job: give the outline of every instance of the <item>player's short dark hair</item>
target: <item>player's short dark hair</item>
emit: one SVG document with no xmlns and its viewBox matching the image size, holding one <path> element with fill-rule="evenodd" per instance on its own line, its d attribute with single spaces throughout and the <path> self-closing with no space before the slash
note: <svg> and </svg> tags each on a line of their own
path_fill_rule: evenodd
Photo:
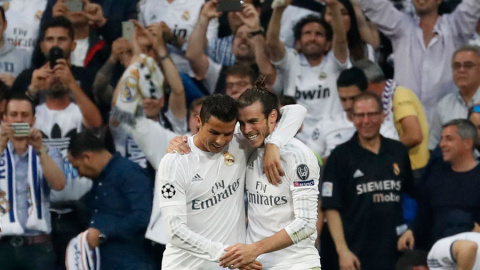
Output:
<svg viewBox="0 0 480 270">
<path fill-rule="evenodd" d="M 210 96 L 207 96 L 202 106 L 200 113 L 200 118 L 203 125 L 208 122 L 211 116 L 216 118 L 223 122 L 228 123 L 238 119 L 238 112 L 235 101 L 232 97 L 224 94 L 214 94 Z"/>
<path fill-rule="evenodd" d="M 413 267 L 418 266 L 427 266 L 427 257 L 428 253 L 426 251 L 420 250 L 407 250 L 409 251 L 405 251 L 403 255 L 397 261 L 395 269 L 398 270 L 413 270 Z"/>
<path fill-rule="evenodd" d="M 262 106 L 262 112 L 267 119 L 269 115 L 274 109 L 278 112 L 277 123 L 281 116 L 279 108 L 280 104 L 279 100 L 276 94 L 269 90 L 264 86 L 263 82 L 257 81 L 252 89 L 248 89 L 240 95 L 237 101 L 237 105 L 238 109 L 242 109 L 251 105 L 259 101 Z"/>
<path fill-rule="evenodd" d="M 70 143 L 68 147 L 68 151 L 69 151 L 71 156 L 75 157 L 79 157 L 85 152 L 98 152 L 107 151 L 106 147 L 102 140 L 96 136 L 89 130 L 83 130 L 83 131 L 75 135 L 71 138 Z"/>
<path fill-rule="evenodd" d="M 6 107 L 6 112 L 8 112 L 8 104 L 12 101 L 14 100 L 19 101 L 25 101 L 29 103 L 32 110 L 32 115 L 35 116 L 35 106 L 32 100 L 24 93 L 14 93 L 16 94 L 12 94 L 9 98 Z"/>
<path fill-rule="evenodd" d="M 54 28 L 58 27 L 67 29 L 68 33 L 69 38 L 70 37 L 73 42 L 74 38 L 74 29 L 72 24 L 70 20 L 67 18 L 63 16 L 56 16 L 47 21 L 42 25 L 41 32 L 41 40 L 43 41 L 46 31 L 50 28 Z"/>
<path fill-rule="evenodd" d="M 297 41 L 301 39 L 302 33 L 304 26 L 310 23 L 317 23 L 321 25 L 325 31 L 326 41 L 331 41 L 333 37 L 333 32 L 331 26 L 324 20 L 320 17 L 316 15 L 312 14 L 311 14 L 304 17 L 299 21 L 296 23 L 293 29 L 294 31 L 294 35 L 295 41 Z"/>
<path fill-rule="evenodd" d="M 337 87 L 345 87 L 356 86 L 363 92 L 367 90 L 368 88 L 368 80 L 364 73 L 360 68 L 356 67 L 352 67 L 341 72 L 337 80 Z"/>
<path fill-rule="evenodd" d="M 2 18 L 5 23 L 6 21 L 5 11 L 3 7 L 3 6 L 0 5 L 0 13 Z"/>
<path fill-rule="evenodd" d="M 250 81 L 251 85 L 252 83 L 252 86 L 257 78 L 257 74 L 256 73 L 249 65 L 245 64 L 236 64 L 232 66 L 231 66 L 226 69 L 224 73 L 225 77 L 230 76 L 232 76 L 249 77 Z"/>
<path fill-rule="evenodd" d="M 353 102 L 353 104 L 361 100 L 374 100 L 377 104 L 378 111 L 380 111 L 380 113 L 383 109 L 383 105 L 381 100 L 378 96 L 378 95 L 372 92 L 368 91 L 365 91 L 354 97 Z"/>
</svg>

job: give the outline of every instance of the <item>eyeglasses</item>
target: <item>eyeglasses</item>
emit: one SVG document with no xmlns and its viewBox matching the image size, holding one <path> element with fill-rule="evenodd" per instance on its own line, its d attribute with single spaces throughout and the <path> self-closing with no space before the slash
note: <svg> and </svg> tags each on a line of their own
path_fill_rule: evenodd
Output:
<svg viewBox="0 0 480 270">
<path fill-rule="evenodd" d="M 358 119 L 364 119 L 366 116 L 369 119 L 376 117 L 378 117 L 381 113 L 381 111 L 376 111 L 378 112 L 359 113 L 352 113 L 353 118 Z"/>
<path fill-rule="evenodd" d="M 456 62 L 452 64 L 452 69 L 455 70 L 459 70 L 463 67 L 464 69 L 469 70 L 475 67 L 476 66 L 480 65 L 480 64 L 472 62 L 473 61 L 468 61 L 466 62 Z"/>
</svg>

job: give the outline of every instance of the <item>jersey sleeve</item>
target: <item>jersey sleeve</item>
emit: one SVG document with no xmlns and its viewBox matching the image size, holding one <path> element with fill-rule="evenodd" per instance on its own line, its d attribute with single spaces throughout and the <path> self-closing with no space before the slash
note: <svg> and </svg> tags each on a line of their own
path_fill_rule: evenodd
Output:
<svg viewBox="0 0 480 270">
<path fill-rule="evenodd" d="M 414 105 L 414 101 L 412 100 L 410 90 L 400 88 L 395 91 L 395 92 L 393 100 L 393 107 L 395 108 L 394 113 L 394 118 L 396 122 L 397 122 L 404 118 L 408 116 L 418 116 L 417 112 Z"/>
<path fill-rule="evenodd" d="M 452 255 L 452 247 L 456 239 L 452 237 L 449 237 L 438 240 L 433 246 L 428 254 L 427 261 L 428 265 L 430 269 L 441 270 L 456 269 L 456 264 L 454 259 Z"/>
<path fill-rule="evenodd" d="M 224 254 L 224 247 L 222 243 L 212 241 L 201 235 L 192 231 L 187 225 L 187 215 L 186 192 L 188 188 L 186 180 L 186 173 L 183 166 L 179 164 L 179 159 L 170 158 L 172 154 L 168 154 L 161 162 L 158 170 L 156 184 L 155 195 L 160 199 L 158 200 L 162 221 L 167 233 L 169 243 L 177 247 L 188 251 L 195 256 L 207 260 L 218 262 L 220 257 Z"/>
<path fill-rule="evenodd" d="M 329 158 L 326 164 L 325 173 L 323 179 L 321 188 L 322 208 L 325 209 L 341 209 L 343 206 L 342 198 L 344 190 L 343 186 L 346 184 L 347 179 L 345 161 L 346 157 L 342 157 L 342 155 L 339 148 L 336 148 L 332 153 Z"/>
<path fill-rule="evenodd" d="M 285 228 L 293 243 L 297 243 L 313 234 L 316 230 L 318 198 L 318 188 L 320 173 L 320 168 L 316 158 L 311 152 L 309 153 L 297 151 L 298 155 L 289 163 L 291 163 L 286 173 L 290 182 L 290 190 L 292 194 L 295 219 L 289 224 Z"/>
</svg>

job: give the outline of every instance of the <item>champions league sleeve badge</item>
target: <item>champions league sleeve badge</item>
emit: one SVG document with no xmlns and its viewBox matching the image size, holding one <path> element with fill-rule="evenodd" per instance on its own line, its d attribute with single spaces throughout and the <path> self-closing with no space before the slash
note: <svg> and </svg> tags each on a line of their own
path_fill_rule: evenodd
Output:
<svg viewBox="0 0 480 270">
<path fill-rule="evenodd" d="M 167 183 L 163 185 L 161 191 L 162 195 L 165 199 L 169 199 L 173 198 L 173 197 L 176 193 L 175 187 L 171 184 L 169 183 Z"/>
<path fill-rule="evenodd" d="M 297 176 L 302 180 L 307 180 L 309 176 L 309 169 L 307 165 L 303 164 L 302 164 L 298 166 L 296 172 L 297 172 Z"/>
<path fill-rule="evenodd" d="M 224 157 L 224 161 L 226 165 L 231 166 L 233 165 L 235 161 L 235 157 L 227 151 L 223 155 Z"/>
</svg>

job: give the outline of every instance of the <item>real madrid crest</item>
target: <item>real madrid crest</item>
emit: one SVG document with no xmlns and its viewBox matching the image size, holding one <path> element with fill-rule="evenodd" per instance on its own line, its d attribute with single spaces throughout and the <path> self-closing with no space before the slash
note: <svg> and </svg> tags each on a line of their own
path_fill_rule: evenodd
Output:
<svg viewBox="0 0 480 270">
<path fill-rule="evenodd" d="M 35 19 L 37 20 L 41 20 L 43 14 L 43 10 L 38 10 L 35 14 Z"/>
<path fill-rule="evenodd" d="M 128 77 L 124 79 L 124 86 L 122 90 L 121 91 L 121 98 L 123 102 L 132 102 L 137 93 L 137 84 L 138 84 L 136 79 L 132 77 Z"/>
<path fill-rule="evenodd" d="M 235 161 L 235 157 L 227 151 L 223 155 L 224 157 L 224 161 L 226 165 L 231 166 L 233 165 Z"/>
<path fill-rule="evenodd" d="M 327 74 L 325 72 L 321 72 L 319 76 L 319 79 L 323 80 L 327 78 Z"/>
<path fill-rule="evenodd" d="M 400 169 L 398 164 L 397 163 L 393 163 L 393 170 L 394 174 L 398 176 L 400 173 Z"/>
<path fill-rule="evenodd" d="M 186 10 L 182 15 L 182 17 L 181 15 L 182 20 L 187 21 L 190 19 L 190 15 L 188 10 Z"/>
</svg>

